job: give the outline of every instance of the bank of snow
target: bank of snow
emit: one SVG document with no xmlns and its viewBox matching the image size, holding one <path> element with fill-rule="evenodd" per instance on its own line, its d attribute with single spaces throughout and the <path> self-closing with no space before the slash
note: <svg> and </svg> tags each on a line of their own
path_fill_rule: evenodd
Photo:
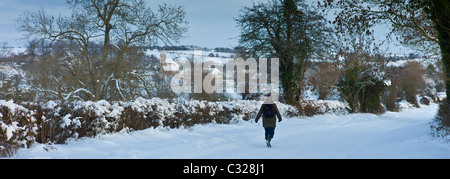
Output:
<svg viewBox="0 0 450 179">
<path fill-rule="evenodd" d="M 261 125 L 253 122 L 244 122 L 224 125 L 218 124 L 198 125 L 188 129 L 175 129 L 167 130 L 163 128 L 151 129 L 129 133 L 118 133 L 105 135 L 92 139 L 84 139 L 77 141 L 72 141 L 67 145 L 56 145 L 50 146 L 38 144 L 29 149 L 21 149 L 13 158 L 450 158 L 450 145 L 433 139 L 430 135 L 430 124 L 437 110 L 437 105 L 422 106 L 422 108 L 406 109 L 399 113 L 389 112 L 379 116 L 371 114 L 321 115 L 308 118 L 292 118 L 286 119 L 277 125 L 271 150 L 265 147 L 264 136 L 264 131 Z"/>
</svg>

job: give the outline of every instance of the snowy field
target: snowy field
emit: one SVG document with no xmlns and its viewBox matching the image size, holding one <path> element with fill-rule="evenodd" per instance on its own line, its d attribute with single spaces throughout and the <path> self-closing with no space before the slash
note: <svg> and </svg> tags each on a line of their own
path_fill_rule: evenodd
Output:
<svg viewBox="0 0 450 179">
<path fill-rule="evenodd" d="M 70 142 L 66 145 L 49 145 L 37 144 L 29 149 L 20 149 L 18 153 L 10 158 L 132 158 L 169 159 L 173 158 L 202 159 L 228 158 L 235 159 L 268 159 L 272 158 L 281 159 L 318 158 L 450 158 L 450 144 L 434 139 L 430 135 L 430 123 L 436 113 L 437 104 L 420 108 L 408 109 L 398 113 L 388 112 L 380 116 L 369 114 L 329 115 L 322 115 L 306 118 L 288 118 L 279 123 L 275 131 L 275 137 L 272 143 L 272 148 L 265 148 L 264 133 L 261 123 L 257 124 L 253 121 L 227 125 L 212 124 L 195 126 L 189 129 L 179 129 L 169 130 L 161 128 L 144 130 L 130 133 L 120 133 L 105 135 L 92 139 L 84 139 Z"/>
</svg>

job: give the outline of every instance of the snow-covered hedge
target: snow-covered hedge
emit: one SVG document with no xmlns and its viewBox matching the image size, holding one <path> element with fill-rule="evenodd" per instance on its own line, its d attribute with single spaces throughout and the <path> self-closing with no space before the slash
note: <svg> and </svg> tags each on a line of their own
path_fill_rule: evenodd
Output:
<svg viewBox="0 0 450 179">
<path fill-rule="evenodd" d="M 17 104 L 12 101 L 0 100 L 0 157 L 11 156 L 15 150 L 21 147 L 28 147 L 33 143 L 64 143 L 71 138 L 94 137 L 98 135 L 122 131 L 127 131 L 140 130 L 148 128 L 165 127 L 170 128 L 189 127 L 198 124 L 217 123 L 224 124 L 250 120 L 255 118 L 260 106 L 263 103 L 259 101 L 244 101 L 214 102 L 180 99 L 169 100 L 156 98 L 150 99 L 139 98 L 134 101 L 126 102 L 114 102 L 100 101 L 96 102 L 88 101 L 80 101 L 62 104 L 54 101 L 39 104 L 35 103 L 29 103 Z M 278 103 L 278 107 L 283 116 L 290 117 L 298 115 L 298 110 L 294 107 L 284 104 Z"/>
<path fill-rule="evenodd" d="M 315 101 L 313 100 L 310 100 L 306 101 L 302 101 L 300 104 L 300 110 L 302 113 L 301 115 L 311 116 L 325 114 L 332 114 L 341 115 L 348 114 L 348 106 L 346 103 L 338 101 L 323 100 L 319 100 Z"/>
<path fill-rule="evenodd" d="M 37 129 L 34 124 L 36 121 L 33 116 L 34 112 L 29 110 L 22 106 L 16 104 L 11 101 L 0 101 L 0 157 L 5 156 L 9 156 L 13 154 L 15 150 L 22 146 L 28 146 L 35 141 L 35 134 L 37 133 Z"/>
</svg>

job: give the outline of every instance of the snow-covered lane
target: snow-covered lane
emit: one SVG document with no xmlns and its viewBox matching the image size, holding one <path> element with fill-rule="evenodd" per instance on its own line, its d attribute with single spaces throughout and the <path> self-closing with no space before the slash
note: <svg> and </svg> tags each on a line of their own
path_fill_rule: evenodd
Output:
<svg viewBox="0 0 450 179">
<path fill-rule="evenodd" d="M 270 149 L 265 147 L 264 131 L 261 125 L 253 122 L 245 122 L 227 125 L 212 124 L 201 126 L 195 126 L 189 129 L 177 129 L 173 130 L 161 129 L 149 129 L 128 134 L 124 133 L 109 134 L 92 139 L 85 139 L 71 142 L 67 145 L 54 145 L 50 147 L 46 145 L 39 144 L 29 149 L 21 149 L 13 158 L 203 158 L 322 158 L 450 158 L 450 145 L 433 139 L 430 135 L 430 124 L 436 112 L 437 104 L 416 109 L 408 109 L 398 113 L 389 112 L 379 116 L 371 114 L 352 114 L 339 116 L 333 115 L 324 115 L 301 119 L 297 118 L 284 119 L 277 127 L 275 131 L 275 136 Z"/>
</svg>

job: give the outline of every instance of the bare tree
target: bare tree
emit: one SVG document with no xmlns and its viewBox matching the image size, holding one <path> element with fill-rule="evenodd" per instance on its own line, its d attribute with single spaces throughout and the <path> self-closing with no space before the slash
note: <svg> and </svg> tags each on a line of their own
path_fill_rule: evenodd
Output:
<svg viewBox="0 0 450 179">
<path fill-rule="evenodd" d="M 68 41 L 76 44 L 76 52 L 72 53 L 72 59 L 76 59 L 79 66 L 84 68 L 84 71 L 74 71 L 74 67 L 65 69 L 79 82 L 77 87 L 67 92 L 69 98 L 76 93 L 83 93 L 90 100 L 98 100 L 105 99 L 113 93 L 118 93 L 121 99 L 126 98 L 121 89 L 127 78 L 134 76 L 130 69 L 131 64 L 135 64 L 135 59 L 131 57 L 137 47 L 147 45 L 156 41 L 170 44 L 179 40 L 187 30 L 184 10 L 180 7 L 175 7 L 164 4 L 155 12 L 147 6 L 146 2 L 142 0 L 68 0 L 67 2 L 73 11 L 71 17 L 55 17 L 48 14 L 43 10 L 32 12 L 26 11 L 18 20 L 18 30 L 24 33 L 27 38 L 33 38 L 46 39 L 53 43 L 57 41 Z"/>
<path fill-rule="evenodd" d="M 8 43 L 7 42 L 3 42 L 2 44 L 1 42 L 0 53 L 0 59 L 9 57 L 11 54 L 11 49 L 12 48 L 8 47 Z"/>
</svg>

